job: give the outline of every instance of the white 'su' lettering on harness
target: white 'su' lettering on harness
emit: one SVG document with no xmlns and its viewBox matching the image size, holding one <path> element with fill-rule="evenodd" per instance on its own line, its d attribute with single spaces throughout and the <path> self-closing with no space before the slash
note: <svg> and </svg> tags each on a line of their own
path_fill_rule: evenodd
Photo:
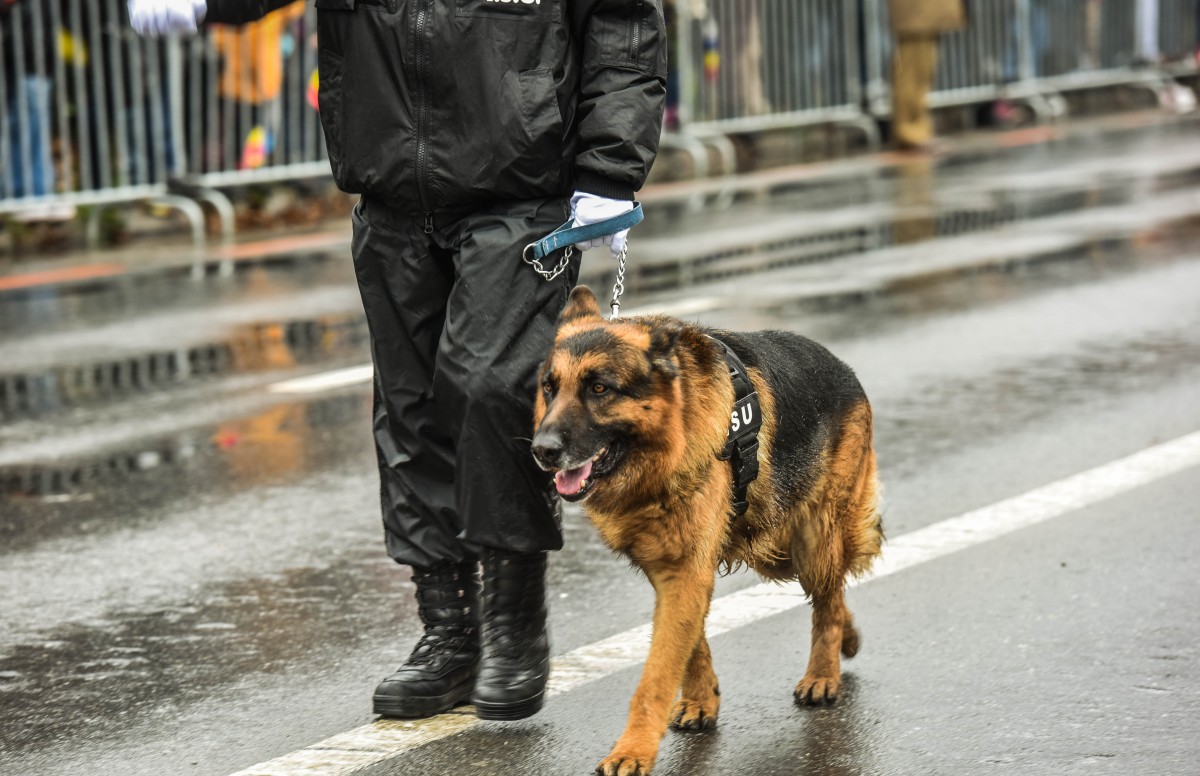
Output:
<svg viewBox="0 0 1200 776">
<path fill-rule="evenodd" d="M 758 453 L 758 433 L 762 423 L 761 411 L 758 394 L 750 380 L 745 366 L 737 355 L 725 342 L 709 334 L 710 339 L 721 349 L 729 372 L 735 399 L 726 444 L 716 458 L 731 461 L 733 473 L 733 492 L 731 518 L 736 519 L 748 510 L 748 487 L 757 477 L 759 472 Z"/>
<path fill-rule="evenodd" d="M 754 407 L 751 403 L 747 403 L 735 409 L 731 414 L 731 433 L 736 434 L 744 425 L 748 426 L 752 424 L 755 416 Z"/>
<path fill-rule="evenodd" d="M 542 0 L 486 0 L 486 2 L 491 3 L 515 4 L 536 5 L 540 5 Z"/>
</svg>

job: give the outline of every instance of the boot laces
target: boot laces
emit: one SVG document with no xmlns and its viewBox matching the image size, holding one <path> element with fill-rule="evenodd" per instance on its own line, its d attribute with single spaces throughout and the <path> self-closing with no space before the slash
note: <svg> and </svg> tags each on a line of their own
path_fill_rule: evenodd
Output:
<svg viewBox="0 0 1200 776">
<path fill-rule="evenodd" d="M 425 571 L 414 571 L 413 579 L 417 586 L 418 615 L 424 626 L 424 631 L 406 662 L 409 666 L 426 665 L 438 662 L 452 654 L 465 645 L 478 629 L 474 621 L 473 600 L 469 588 L 472 583 L 453 565 L 435 567 Z M 456 612 L 451 616 L 446 616 L 446 612 Z"/>
<path fill-rule="evenodd" d="M 433 664 L 454 653 L 465 644 L 470 634 L 470 630 L 463 628 L 450 628 L 437 627 L 426 630 L 418 641 L 406 662 L 406 665 L 413 666 Z"/>
</svg>

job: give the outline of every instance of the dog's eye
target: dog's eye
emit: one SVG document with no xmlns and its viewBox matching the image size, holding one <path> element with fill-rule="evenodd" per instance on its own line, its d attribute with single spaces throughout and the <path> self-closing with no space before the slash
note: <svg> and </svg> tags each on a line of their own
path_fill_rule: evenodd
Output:
<svg viewBox="0 0 1200 776">
<path fill-rule="evenodd" d="M 553 385 L 548 381 L 542 384 L 542 389 L 544 394 L 549 395 L 553 392 Z"/>
<path fill-rule="evenodd" d="M 601 383 L 595 383 L 591 389 L 592 393 L 598 395 L 606 393 L 609 389 L 608 386 Z"/>
</svg>

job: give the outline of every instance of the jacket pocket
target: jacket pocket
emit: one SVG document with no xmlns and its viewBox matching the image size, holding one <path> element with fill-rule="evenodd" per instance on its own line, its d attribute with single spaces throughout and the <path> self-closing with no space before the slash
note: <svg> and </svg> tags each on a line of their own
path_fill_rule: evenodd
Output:
<svg viewBox="0 0 1200 776">
<path fill-rule="evenodd" d="M 521 72 L 518 76 L 523 109 L 527 130 L 531 144 L 531 152 L 527 155 L 540 160 L 556 159 L 560 151 L 563 134 L 563 126 L 553 73 L 548 68 Z"/>
<path fill-rule="evenodd" d="M 319 114 L 324 134 L 332 172 L 338 184 L 344 187 L 342 130 L 344 121 L 342 106 L 344 63 L 342 55 L 331 50 L 322 48 L 318 53 L 318 98 Z M 332 0 L 318 0 L 318 2 L 332 2 Z"/>
<path fill-rule="evenodd" d="M 608 20 L 609 24 L 601 39 L 600 63 L 605 65 L 632 68 L 649 74 L 665 77 L 667 68 L 665 21 L 656 3 L 646 0 L 627 0 L 621 13 L 615 18 Z"/>
<path fill-rule="evenodd" d="M 480 124 L 479 132 L 487 132 L 490 126 L 496 140 L 489 149 L 468 162 L 460 153 L 457 159 L 448 161 L 448 165 L 458 169 L 458 183 L 468 182 L 473 198 L 510 199 L 528 199 L 546 195 L 547 190 L 559 185 L 563 151 L 563 125 L 552 71 L 547 68 L 506 74 L 504 87 L 481 97 L 480 114 L 488 117 L 487 125 Z"/>
</svg>

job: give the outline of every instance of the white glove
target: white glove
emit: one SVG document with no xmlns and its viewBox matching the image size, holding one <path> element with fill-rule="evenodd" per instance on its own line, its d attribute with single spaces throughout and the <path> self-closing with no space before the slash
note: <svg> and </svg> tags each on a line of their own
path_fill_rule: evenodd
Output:
<svg viewBox="0 0 1200 776">
<path fill-rule="evenodd" d="M 131 25 L 135 32 L 144 36 L 155 37 L 180 34 L 189 35 L 195 34 L 205 17 L 207 9 L 206 0 L 129 0 L 129 13 Z"/>
<path fill-rule="evenodd" d="M 576 191 L 571 200 L 573 227 L 585 226 L 612 218 L 633 210 L 635 205 L 633 201 L 611 199 L 588 193 Z M 574 244 L 578 249 L 584 250 L 604 244 L 609 245 L 614 258 L 619 257 L 625 248 L 628 232 L 627 228 L 614 234 L 593 240 L 586 241 Z"/>
</svg>

